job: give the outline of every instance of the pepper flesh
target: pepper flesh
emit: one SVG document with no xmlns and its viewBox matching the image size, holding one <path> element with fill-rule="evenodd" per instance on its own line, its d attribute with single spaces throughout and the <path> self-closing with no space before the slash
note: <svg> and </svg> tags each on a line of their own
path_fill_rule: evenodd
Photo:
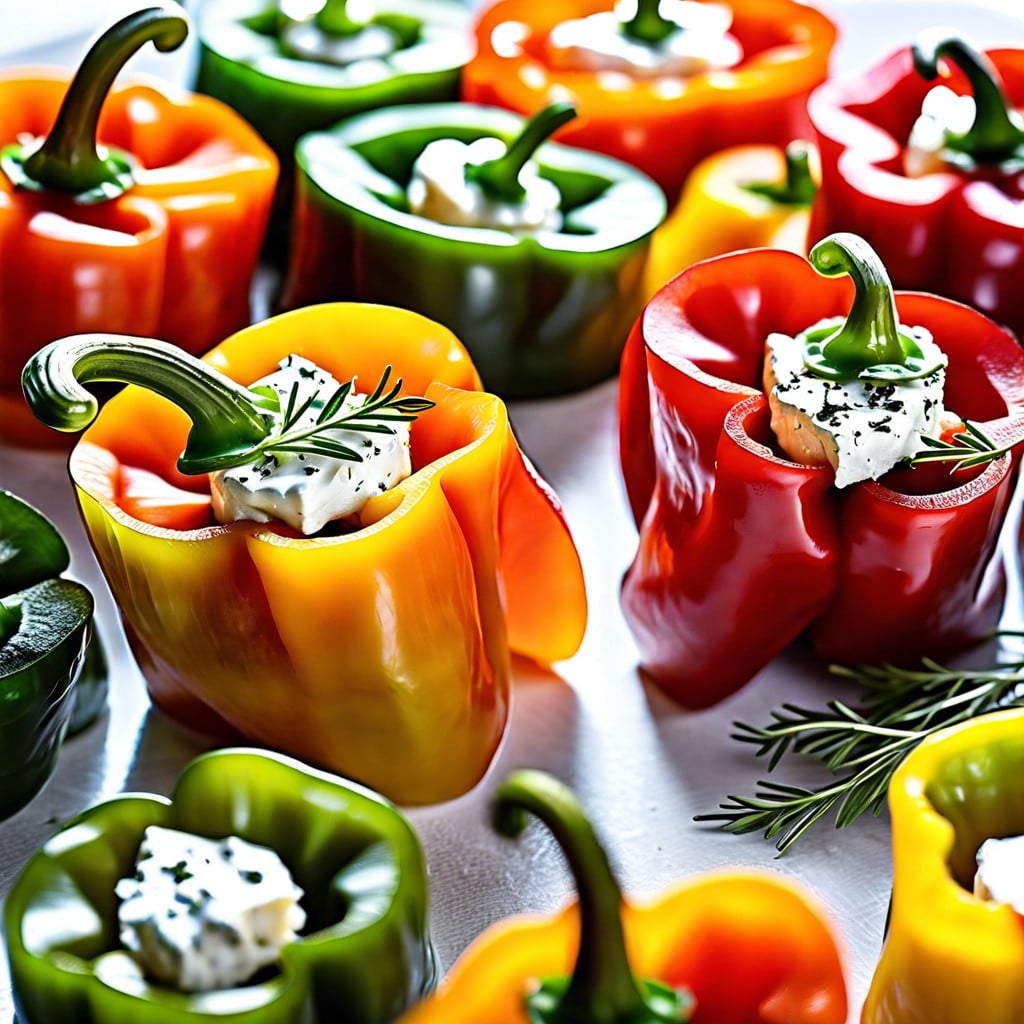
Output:
<svg viewBox="0 0 1024 1024">
<path fill-rule="evenodd" d="M 1016 709 L 987 715 L 928 737 L 901 765 L 888 788 L 893 837 L 893 888 L 888 935 L 863 1009 L 863 1024 L 975 1024 L 1014 1024 L 1024 1018 L 1024 936 L 1019 915 L 1011 908 L 972 895 L 976 851 L 985 839 L 1023 834 L 1024 712 Z"/>
<path fill-rule="evenodd" d="M 729 4 L 734 18 L 731 31 L 743 48 L 744 58 L 737 67 L 679 79 L 668 78 L 632 79 L 620 74 L 550 68 L 545 59 L 546 39 L 557 24 L 608 10 L 608 0 L 556 0 L 540 5 L 524 0 L 501 0 L 482 11 L 476 26 L 477 51 L 463 74 L 463 99 L 500 106 L 528 114 L 555 100 L 568 100 L 576 106 L 580 117 L 560 131 L 558 141 L 614 156 L 643 170 L 670 196 L 677 196 L 689 171 L 703 158 L 722 148 L 750 143 L 778 144 L 807 134 L 805 102 L 810 91 L 825 79 L 835 28 L 824 14 L 791 0 L 734 0 Z"/>
<path fill-rule="evenodd" d="M 18 189 L 0 172 L 0 264 L 0 421 L 4 435 L 22 443 L 53 444 L 56 435 L 39 430 L 20 397 L 20 368 L 33 352 L 61 335 L 93 331 L 158 335 L 196 354 L 249 322 L 249 288 L 264 233 L 277 173 L 277 160 L 248 125 L 221 104 L 206 97 L 165 94 L 148 85 L 115 86 L 103 106 L 98 127 L 99 142 L 134 156 L 133 184 L 123 196 L 85 207 L 70 192 Z M 0 73 L 0 142 L 14 142 L 19 136 L 44 137 L 50 132 L 71 78 L 66 72 L 13 69 Z"/>
<path fill-rule="evenodd" d="M 206 478 L 184 476 L 174 465 L 190 424 L 184 413 L 150 392 L 130 387 L 108 403 L 72 454 L 70 468 L 89 535 L 116 599 L 154 702 L 173 716 L 203 730 L 252 738 L 371 784 L 405 804 L 452 798 L 470 788 L 484 772 L 501 738 L 509 709 L 509 648 L 543 662 L 566 658 L 580 643 L 587 612 L 579 561 L 557 501 L 517 447 L 502 402 L 477 390 L 480 382 L 463 348 L 448 331 L 410 312 L 391 308 L 339 304 L 304 309 L 244 330 L 213 350 L 206 361 L 243 384 L 267 375 L 290 352 L 309 358 L 341 380 L 377 381 L 385 365 L 393 364 L 408 389 L 437 403 L 411 427 L 413 476 L 368 502 L 355 533 L 301 540 L 281 525 L 213 524 Z"/>
<path fill-rule="evenodd" d="M 811 95 L 808 106 L 821 155 L 821 186 L 812 210 L 810 234 L 813 239 L 840 229 L 862 235 L 881 255 L 897 288 L 927 291 L 969 303 L 1024 338 L 1024 313 L 1019 299 L 1024 285 L 1024 198 L 1018 174 L 980 170 L 970 173 L 952 168 L 947 172 L 908 178 L 902 170 L 903 151 L 926 94 L 936 85 L 916 72 L 910 47 L 897 51 L 858 79 L 825 83 Z M 986 53 L 1000 74 L 1009 102 L 1024 110 L 1024 50 L 1002 49 Z M 954 71 L 942 83 L 959 94 L 970 92 L 964 75 Z"/>
<path fill-rule="evenodd" d="M 821 279 L 804 259 L 789 253 L 764 251 L 734 254 L 698 264 L 675 279 L 651 301 L 627 342 L 620 386 L 620 448 L 623 474 L 640 535 L 638 553 L 626 575 L 622 595 L 624 611 L 640 646 L 644 668 L 686 706 L 708 706 L 740 687 L 807 629 L 821 657 L 845 662 L 913 662 L 923 655 L 942 657 L 981 638 L 996 624 L 1001 606 L 1003 569 L 996 545 L 1012 487 L 1016 457 L 1005 457 L 970 475 L 900 471 L 835 492 L 832 470 L 798 465 L 774 454 L 767 398 L 758 391 L 765 339 L 773 330 L 794 336 L 823 318 L 841 315 L 851 306 L 849 281 Z M 973 310 L 932 296 L 897 293 L 899 321 L 928 328 L 949 358 L 945 405 L 982 426 L 1018 416 L 1024 406 L 1024 356 L 1010 335 Z"/>
<path fill-rule="evenodd" d="M 260 1024 L 327 1024 L 342 1018 L 355 1024 L 385 1024 L 434 984 L 435 963 L 427 932 L 426 871 L 422 851 L 410 825 L 393 806 L 373 793 L 281 756 L 249 750 L 222 750 L 197 758 L 183 772 L 170 799 L 146 794 L 122 795 L 86 811 L 59 830 L 28 863 L 5 900 L 4 929 L 16 1008 L 20 1024 L 102 1024 L 130 1020 L 138 1024 L 235 1019 Z M 307 924 L 298 940 L 284 949 L 280 969 L 238 988 L 200 994 L 171 991 L 143 978 L 118 945 L 115 884 L 132 873 L 144 828 L 155 824 L 213 838 L 234 835 L 277 851 L 306 895 Z"/>
</svg>

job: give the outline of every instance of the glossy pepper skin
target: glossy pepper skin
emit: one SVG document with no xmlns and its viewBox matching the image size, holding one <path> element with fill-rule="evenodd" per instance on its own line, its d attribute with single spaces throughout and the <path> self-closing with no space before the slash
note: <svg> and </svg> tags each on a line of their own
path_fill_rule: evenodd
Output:
<svg viewBox="0 0 1024 1024">
<path fill-rule="evenodd" d="M 206 476 L 184 476 L 174 465 L 190 423 L 184 412 L 149 391 L 129 387 L 107 404 L 71 455 L 70 467 L 88 534 L 116 599 L 154 702 L 172 716 L 205 731 L 246 737 L 365 782 L 404 804 L 449 799 L 469 789 L 483 774 L 503 733 L 509 705 L 510 649 L 544 662 L 570 657 L 581 640 L 587 612 L 579 560 L 557 501 L 519 450 L 500 400 L 479 391 L 479 379 L 464 349 L 449 331 L 413 313 L 393 308 L 338 304 L 302 309 L 244 330 L 213 349 L 205 361 L 245 385 L 269 373 L 291 352 L 306 357 L 343 380 L 377 381 L 390 363 L 408 391 L 437 403 L 411 426 L 412 476 L 366 504 L 357 531 L 307 540 L 280 526 L 240 522 L 221 527 L 213 522 Z"/>
<path fill-rule="evenodd" d="M 476 26 L 477 50 L 463 76 L 463 99 L 529 113 L 556 99 L 574 102 L 581 116 L 561 131 L 559 141 L 612 155 L 645 171 L 672 197 L 677 196 L 690 170 L 703 158 L 722 148 L 751 143 L 780 144 L 807 134 L 805 102 L 810 91 L 825 79 L 835 28 L 825 15 L 794 0 L 734 0 L 732 34 L 739 40 L 745 56 L 737 67 L 682 79 L 653 78 L 624 80 L 626 76 L 552 68 L 546 59 L 547 39 L 553 28 L 562 22 L 609 10 L 613 5 L 605 0 L 557 0 L 539 5 L 528 0 L 500 0 L 482 11 Z"/>
<path fill-rule="evenodd" d="M 643 665 L 673 696 L 688 706 L 708 706 L 736 690 L 807 629 L 821 658 L 856 663 L 910 662 L 924 655 L 941 657 L 980 638 L 995 626 L 1002 603 L 1002 563 L 995 546 L 1013 484 L 1015 456 L 1006 456 L 964 476 L 907 469 L 836 491 L 832 469 L 798 465 L 774 454 L 767 397 L 759 390 L 765 340 L 773 330 L 793 336 L 823 318 L 845 315 L 852 298 L 848 280 L 820 278 L 808 262 L 795 254 L 766 250 L 729 255 L 697 264 L 672 281 L 649 304 L 627 343 L 620 385 L 620 458 L 634 517 L 640 528 L 639 549 L 623 583 L 622 606 L 640 647 Z M 948 358 L 945 407 L 992 430 L 1024 408 L 1024 357 L 1010 334 L 968 307 L 932 296 L 897 292 L 896 306 L 901 324 L 926 326 Z"/>
<path fill-rule="evenodd" d="M 427 932 L 426 868 L 416 834 L 396 808 L 373 792 L 278 755 L 238 749 L 207 753 L 186 766 L 170 798 L 149 794 L 125 794 L 89 809 L 63 827 L 30 860 L 5 901 L 4 928 L 15 1004 L 20 1024 L 53 1024 L 58 1021 L 98 1024 L 129 1020 L 137 1024 L 233 1020 L 243 1024 L 325 1024 L 343 1019 L 358 1024 L 385 1024 L 434 984 L 435 963 Z M 144 829 L 153 824 L 216 839 L 232 835 L 275 850 L 303 891 L 307 922 L 297 941 L 285 947 L 280 968 L 252 983 L 211 993 L 181 993 L 147 981 L 118 943 L 115 886 L 120 878 L 131 876 Z"/>
<path fill-rule="evenodd" d="M 774 248 L 803 254 L 807 251 L 810 210 L 816 187 L 809 164 L 810 153 L 805 143 L 794 143 L 784 149 L 774 146 L 738 146 L 708 156 L 693 169 L 671 214 L 653 236 L 646 271 L 646 293 L 649 298 L 681 271 L 704 259 L 747 248 Z"/>
<path fill-rule="evenodd" d="M 523 130 L 524 120 L 506 111 L 464 103 L 393 108 L 351 119 L 331 131 L 307 136 L 297 146 L 298 194 L 290 267 L 282 303 L 287 308 L 339 298 L 402 304 L 444 324 L 465 340 L 487 388 L 508 396 L 535 396 L 562 393 L 594 384 L 616 372 L 625 337 L 643 302 L 642 282 L 649 237 L 665 215 L 665 201 L 654 183 L 629 167 L 596 154 L 548 143 L 536 151 L 541 174 L 556 184 L 563 195 L 563 229 L 525 237 L 487 228 L 451 226 L 409 212 L 406 193 L 414 162 L 430 142 L 450 137 L 466 143 L 491 135 L 509 141 Z"/>
<path fill-rule="evenodd" d="M 54 770 L 74 704 L 76 680 L 80 674 L 91 631 L 93 599 L 86 587 L 61 577 L 71 561 L 68 550 L 56 529 L 41 513 L 9 492 L 0 489 L 0 821 L 10 816 L 30 801 L 46 783 Z"/>
<path fill-rule="evenodd" d="M 925 96 L 939 83 L 917 73 L 910 47 L 897 51 L 861 77 L 847 81 L 830 81 L 814 92 L 808 108 L 821 155 L 821 187 L 812 210 L 811 238 L 839 230 L 855 232 L 867 239 L 883 257 L 896 287 L 937 293 L 972 305 L 1024 338 L 1024 308 L 1019 300 L 1024 287 L 1024 190 L 1019 169 L 998 173 L 993 170 L 950 171 L 909 178 L 902 169 L 905 146 Z M 1024 49 L 999 49 L 986 53 L 999 75 L 1009 103 L 1024 112 Z M 940 83 L 958 93 L 971 94 L 965 75 L 953 70 Z"/>
<path fill-rule="evenodd" d="M 893 849 L 893 888 L 889 927 L 881 958 L 873 978 L 863 1012 L 862 1024 L 1013 1024 L 1024 1016 L 1024 936 L 1019 915 L 1011 908 L 972 895 L 976 853 L 983 840 L 1024 834 L 1024 818 L 1021 814 L 1024 759 L 1024 714 L 1016 709 L 987 715 L 928 737 L 903 763 L 889 786 Z"/>
<path fill-rule="evenodd" d="M 508 836 L 524 828 L 523 811 L 533 812 L 553 831 L 568 860 L 580 898 L 552 918 L 522 917 L 499 923 L 480 936 L 455 965 L 437 992 L 401 1019 L 401 1024 L 551 1024 L 597 1020 L 605 1024 L 844 1024 L 848 1011 L 841 959 L 828 924 L 803 892 L 780 876 L 729 870 L 711 872 L 687 879 L 651 903 L 640 905 L 622 897 L 603 850 L 571 793 L 543 772 L 515 772 L 496 792 L 496 824 Z M 535 992 L 540 981 L 544 989 L 561 997 L 554 1006 L 543 1005 Z"/>
<path fill-rule="evenodd" d="M 77 85 L 88 101 L 69 106 L 70 120 L 59 134 L 80 150 L 89 148 L 88 120 L 98 115 L 97 142 L 130 155 L 134 162 L 126 188 L 106 199 L 74 181 L 60 182 L 52 166 L 39 190 L 15 183 L 0 171 L 0 433 L 21 443 L 53 443 L 57 435 L 42 431 L 20 399 L 20 372 L 27 358 L 43 345 L 62 335 L 94 331 L 157 335 L 197 354 L 250 321 L 249 290 L 263 236 L 277 174 L 277 159 L 255 133 L 230 110 L 208 97 L 166 94 L 150 85 L 114 85 L 107 97 L 100 85 L 127 58 L 126 50 L 150 37 L 167 50 L 183 40 L 188 27 L 180 11 L 155 7 L 126 18 L 101 38 L 84 65 Z M 21 137 L 54 137 L 57 114 L 70 91 L 67 72 L 14 69 L 0 73 L 0 148 Z M 83 162 L 98 164 L 95 145 Z"/>
</svg>

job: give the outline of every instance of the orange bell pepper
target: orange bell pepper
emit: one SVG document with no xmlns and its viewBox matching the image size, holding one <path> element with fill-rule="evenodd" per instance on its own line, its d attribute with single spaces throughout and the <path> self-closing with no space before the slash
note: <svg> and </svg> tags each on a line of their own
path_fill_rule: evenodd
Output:
<svg viewBox="0 0 1024 1024">
<path fill-rule="evenodd" d="M 641 906 L 624 901 L 605 854 L 574 795 L 554 778 L 537 771 L 514 772 L 496 793 L 496 827 L 514 837 L 525 826 L 524 810 L 537 815 L 556 836 L 575 878 L 580 900 L 552 918 L 522 917 L 493 926 L 466 951 L 437 992 L 400 1019 L 400 1024 L 555 1024 L 597 1021 L 605 1024 L 846 1024 L 847 1002 L 842 963 L 831 930 L 803 892 L 777 875 L 717 870 L 686 881 L 654 903 Z"/>
<path fill-rule="evenodd" d="M 558 141 L 611 155 L 643 170 L 672 197 L 677 196 L 687 175 L 699 160 L 725 147 L 754 143 L 783 144 L 792 138 L 809 137 L 806 98 L 826 77 L 830 52 L 837 32 L 826 15 L 795 0 L 728 0 L 734 18 L 730 30 L 743 51 L 738 66 L 696 74 L 690 77 L 633 77 L 622 73 L 552 66 L 548 39 L 557 24 L 610 10 L 612 0 L 549 0 L 541 5 L 528 0 L 500 0 L 483 10 L 476 25 L 477 52 L 463 72 L 463 99 L 503 107 L 528 115 L 554 101 L 571 101 L 580 115 L 557 134 Z M 641 7 L 657 8 L 657 1 L 641 2 Z"/>
<path fill-rule="evenodd" d="M 103 35 L 87 56 L 73 82 L 60 70 L 13 69 L 0 74 L 0 147 L 0 197 L 0 433 L 23 443 L 53 443 L 54 434 L 42 430 L 25 407 L 19 387 L 21 368 L 32 353 L 56 337 L 88 331 L 157 335 L 198 354 L 250 321 L 249 291 L 277 178 L 277 159 L 255 132 L 227 107 L 204 96 L 168 95 L 148 85 L 109 87 L 119 68 L 147 39 L 168 50 L 184 40 L 188 24 L 180 14 L 158 7 L 130 15 Z"/>
<path fill-rule="evenodd" d="M 292 352 L 314 362 L 341 380 L 377 381 L 388 363 L 399 371 L 408 390 L 436 403 L 411 424 L 412 476 L 368 501 L 353 532 L 305 539 L 285 526 L 244 521 L 218 526 L 211 516 L 208 477 L 184 475 L 174 461 L 202 432 L 177 405 L 142 387 L 129 387 L 108 402 L 71 455 L 70 467 L 88 534 L 114 595 L 154 702 L 176 719 L 212 733 L 246 737 L 367 783 L 403 804 L 433 802 L 461 795 L 481 778 L 502 736 L 509 707 L 510 649 L 544 662 L 570 657 L 581 641 L 587 613 L 580 564 L 559 504 L 516 445 L 502 401 L 479 390 L 479 378 L 463 346 L 448 330 L 412 312 L 389 307 L 339 304 L 304 308 L 243 330 L 212 350 L 204 360 L 232 380 L 248 384 L 272 372 Z M 26 380 L 48 387 L 45 351 L 26 370 Z M 51 353 L 86 343 L 88 337 L 50 346 Z"/>
</svg>

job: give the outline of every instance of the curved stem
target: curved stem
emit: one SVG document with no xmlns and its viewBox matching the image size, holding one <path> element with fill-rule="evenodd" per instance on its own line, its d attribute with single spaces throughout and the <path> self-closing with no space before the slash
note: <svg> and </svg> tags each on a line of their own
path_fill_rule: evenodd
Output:
<svg viewBox="0 0 1024 1024">
<path fill-rule="evenodd" d="M 69 87 L 52 129 L 43 144 L 23 160 L 24 173 L 40 187 L 73 193 L 87 193 L 95 189 L 111 190 L 110 198 L 128 188 L 124 181 L 127 169 L 123 158 L 100 155 L 97 146 L 97 129 L 100 113 L 114 80 L 128 59 L 150 40 L 162 52 L 170 51 L 181 45 L 188 32 L 187 21 L 181 12 L 169 7 L 153 7 L 131 14 L 107 30 L 89 51 Z"/>
<path fill-rule="evenodd" d="M 622 32 L 630 38 L 652 46 L 657 46 L 680 27 L 677 23 L 660 15 L 660 0 L 637 0 L 637 10 L 633 17 L 622 22 Z"/>
<path fill-rule="evenodd" d="M 314 18 L 314 23 L 324 34 L 334 36 L 351 36 L 361 31 L 364 26 L 350 17 L 347 8 L 347 0 L 326 0 Z"/>
<path fill-rule="evenodd" d="M 742 186 L 748 191 L 765 197 L 777 204 L 798 207 L 806 207 L 811 205 L 817 192 L 817 186 L 811 174 L 809 161 L 810 151 L 808 144 L 802 141 L 794 141 L 787 145 L 784 155 L 785 159 L 785 179 L 783 183 L 769 182 L 753 182 Z"/>
<path fill-rule="evenodd" d="M 947 141 L 950 148 L 966 153 L 979 162 L 998 163 L 1012 156 L 1024 143 L 1024 124 L 1014 117 L 1013 110 L 1006 96 L 996 68 L 990 59 L 959 36 L 949 35 L 949 30 L 934 29 L 919 36 L 912 49 L 914 65 L 918 73 L 929 81 L 939 76 L 939 60 L 944 57 L 957 67 L 966 77 L 972 89 L 975 106 L 974 122 L 969 130 L 961 135 L 950 135 Z"/>
<path fill-rule="evenodd" d="M 542 143 L 563 125 L 577 116 L 576 108 L 569 102 L 553 103 L 540 111 L 528 120 L 519 134 L 508 146 L 504 156 L 479 164 L 471 164 L 466 166 L 466 179 L 477 184 L 492 198 L 509 202 L 519 202 L 526 192 L 519 180 L 520 172 Z"/>
<path fill-rule="evenodd" d="M 616 1024 L 686 1018 L 664 1016 L 664 1009 L 652 1012 L 642 987 L 630 970 L 620 913 L 622 896 L 606 855 L 574 794 L 557 780 L 543 772 L 524 770 L 515 772 L 497 789 L 494 821 L 498 831 L 513 838 L 526 826 L 526 811 L 537 816 L 553 834 L 569 864 L 578 891 L 580 914 L 580 941 L 578 955 L 571 979 L 554 1006 L 549 1005 L 533 1017 L 547 1024 Z"/>
<path fill-rule="evenodd" d="M 84 430 L 98 413 L 98 402 L 81 384 L 99 381 L 110 381 L 139 385 L 160 394 L 182 409 L 193 420 L 185 450 L 177 462 L 183 473 L 196 474 L 239 465 L 269 432 L 268 419 L 259 410 L 256 397 L 247 389 L 173 345 L 156 340 L 104 334 L 85 334 L 62 339 L 43 348 L 25 365 L 22 380 L 26 400 L 39 420 L 62 432 Z"/>
</svg>

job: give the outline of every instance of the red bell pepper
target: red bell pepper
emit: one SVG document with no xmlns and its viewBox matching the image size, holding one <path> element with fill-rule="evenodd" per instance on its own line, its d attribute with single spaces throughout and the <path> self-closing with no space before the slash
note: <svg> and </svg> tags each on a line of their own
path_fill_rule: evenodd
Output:
<svg viewBox="0 0 1024 1024">
<path fill-rule="evenodd" d="M 812 94 L 808 106 L 821 155 L 821 186 L 812 210 L 810 239 L 841 230 L 860 234 L 879 252 L 896 287 L 933 292 L 967 302 L 1024 337 L 1024 122 L 1024 49 L 998 49 L 981 55 L 959 39 L 931 33 L 914 46 L 899 50 L 857 80 L 825 83 Z M 947 135 L 946 170 L 913 178 L 904 171 L 904 158 L 909 136 L 938 73 L 946 86 L 958 94 L 973 95 L 978 110 L 973 127 L 963 135 Z"/>
<path fill-rule="evenodd" d="M 843 315 L 850 306 L 850 281 L 823 279 L 802 256 L 763 249 L 707 260 L 688 269 L 655 296 L 634 328 L 624 355 L 619 398 L 621 462 L 634 515 L 640 527 L 639 550 L 624 580 L 622 601 L 647 671 L 688 706 L 706 706 L 731 694 L 808 628 L 817 652 L 825 658 L 858 662 L 911 661 L 925 654 L 940 657 L 983 636 L 997 622 L 1002 596 L 1002 567 L 996 543 L 1013 485 L 1015 455 L 1006 454 L 970 472 L 937 466 L 901 470 L 838 490 L 830 467 L 803 467 L 777 454 L 769 423 L 769 402 L 760 389 L 764 343 L 774 330 L 795 336 L 823 318 Z M 899 293 L 895 303 L 902 323 L 926 327 L 949 358 L 944 405 L 993 435 L 1015 435 L 1024 406 L 1024 355 L 1009 333 L 972 309 L 934 296 Z"/>
</svg>

